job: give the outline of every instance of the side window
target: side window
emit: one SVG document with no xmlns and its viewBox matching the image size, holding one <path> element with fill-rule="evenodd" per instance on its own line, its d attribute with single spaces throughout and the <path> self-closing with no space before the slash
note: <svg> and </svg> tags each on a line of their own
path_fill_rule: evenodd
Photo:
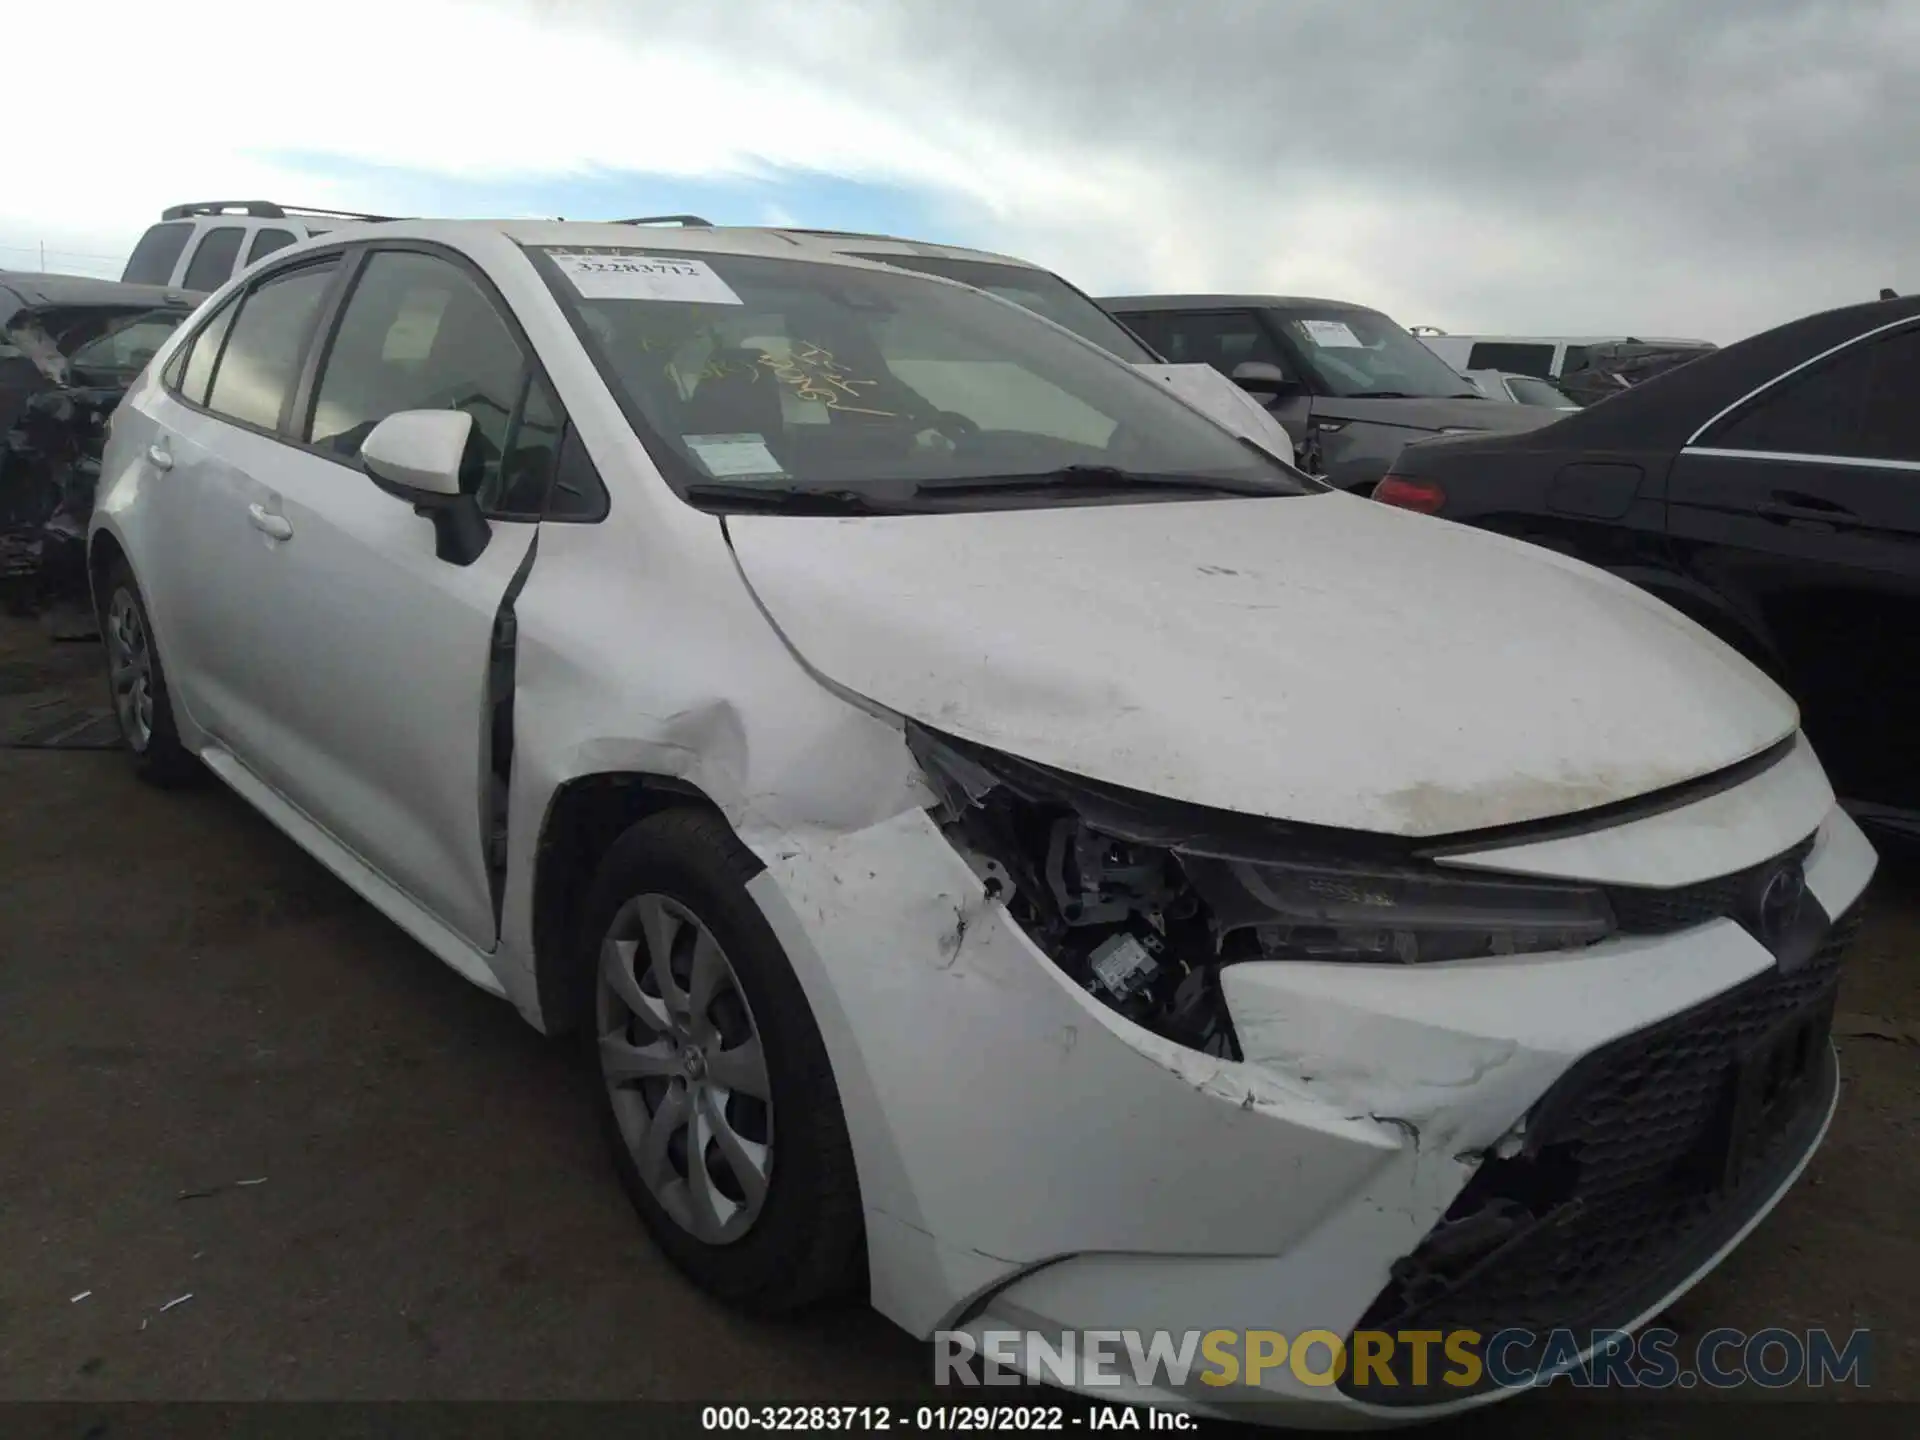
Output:
<svg viewBox="0 0 1920 1440">
<path fill-rule="evenodd" d="M 1485 342 L 1475 344 L 1470 352 L 1467 369 L 1489 369 L 1544 378 L 1551 376 L 1555 346 L 1549 344 L 1523 344 L 1508 342 Z"/>
<path fill-rule="evenodd" d="M 1858 453 L 1869 458 L 1920 462 L 1920 326 L 1885 337 L 1873 344 L 1872 365 L 1864 403 Z"/>
<path fill-rule="evenodd" d="M 1920 382 L 1920 326 L 1854 346 L 1811 370 L 1779 385 L 1710 434 L 1704 442 L 1708 447 L 1777 453 L 1920 461 L 1920 407 L 1914 403 Z"/>
<path fill-rule="evenodd" d="M 508 434 L 504 458 L 491 485 L 484 483 L 477 497 L 484 512 L 501 517 L 539 518 L 542 514 L 556 473 L 565 419 L 557 396 L 545 376 L 536 371 L 528 376 L 520 408 Z"/>
<path fill-rule="evenodd" d="M 164 285 L 170 282 L 176 264 L 193 232 L 193 225 L 189 222 L 170 222 L 153 225 L 144 233 L 128 260 L 121 278 L 126 283 Z"/>
<path fill-rule="evenodd" d="M 227 299 L 182 350 L 186 360 L 177 385 L 182 397 L 197 405 L 205 405 L 214 368 L 239 305 L 239 296 Z"/>
<path fill-rule="evenodd" d="M 245 295 L 213 374 L 207 408 L 232 419 L 265 429 L 276 429 L 284 405 L 295 386 L 306 345 L 336 268 L 331 262 L 279 273 L 255 284 Z"/>
<path fill-rule="evenodd" d="M 568 424 L 562 438 L 554 482 L 547 495 L 546 519 L 569 521 L 598 521 L 607 515 L 610 502 L 602 480 L 575 428 Z"/>
<path fill-rule="evenodd" d="M 247 253 L 247 261 L 249 265 L 278 250 L 294 243 L 296 238 L 291 231 L 275 228 L 263 228 L 256 233 Z"/>
<path fill-rule="evenodd" d="M 1128 324 L 1171 363 L 1206 363 L 1228 376 L 1241 363 L 1256 361 L 1275 365 L 1292 374 L 1292 369 L 1252 311 L 1189 313 L 1158 312 L 1126 317 Z"/>
<path fill-rule="evenodd" d="M 182 283 L 185 290 L 210 291 L 219 288 L 232 274 L 245 231 L 240 226 L 223 226 L 206 231 L 193 255 Z"/>
<path fill-rule="evenodd" d="M 342 459 L 353 459 L 375 424 L 394 412 L 419 409 L 459 409 L 473 416 L 477 449 L 477 490 L 483 500 L 504 501 L 510 488 L 517 498 L 523 482 L 506 462 L 509 433 L 521 403 L 528 366 L 519 343 L 489 297 L 461 268 L 437 256 L 405 251 L 379 251 L 370 257 L 346 304 L 316 388 L 315 404 L 305 435 L 311 443 Z"/>
</svg>

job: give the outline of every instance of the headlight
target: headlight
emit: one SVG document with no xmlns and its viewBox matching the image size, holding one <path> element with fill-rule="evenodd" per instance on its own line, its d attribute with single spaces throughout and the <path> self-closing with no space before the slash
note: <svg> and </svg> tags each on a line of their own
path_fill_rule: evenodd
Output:
<svg viewBox="0 0 1920 1440">
<path fill-rule="evenodd" d="M 1057 966 L 1099 1000 L 1156 1033 L 1203 1052 L 1238 1057 L 1237 1045 L 1217 980 L 1222 965 L 1251 960 L 1424 963 L 1579 947 L 1612 934 L 1616 921 L 1605 894 L 1594 888 L 1451 874 L 1416 854 L 1414 842 L 1306 827 L 1184 804 L 1070 776 L 909 724 L 907 741 L 941 799 L 933 811 L 951 840 L 1030 938 Z"/>
<path fill-rule="evenodd" d="M 1596 889 L 1456 876 L 1428 868 L 1395 869 L 1352 864 L 1227 859 L 1175 851 L 1176 858 L 1209 909 L 1224 942 L 1245 930 L 1262 958 L 1417 963 L 1574 948 L 1605 938 L 1615 927 L 1607 897 Z"/>
</svg>

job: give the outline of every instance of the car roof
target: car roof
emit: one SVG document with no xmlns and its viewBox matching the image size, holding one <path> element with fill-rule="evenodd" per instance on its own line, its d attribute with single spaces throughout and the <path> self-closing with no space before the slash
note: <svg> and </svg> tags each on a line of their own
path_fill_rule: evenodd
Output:
<svg viewBox="0 0 1920 1440">
<path fill-rule="evenodd" d="M 1288 309 L 1305 308 L 1375 314 L 1383 313 L 1371 307 L 1352 302 L 1305 296 L 1238 294 L 1185 294 L 1100 297 L 1097 302 L 1105 309 L 1143 312 L 1162 311 L 1237 309 Z"/>
<path fill-rule="evenodd" d="M 1920 316 L 1920 295 L 1889 300 L 1862 303 L 1809 315 L 1721 348 L 1653 376 L 1543 428 L 1514 437 L 1469 437 L 1447 442 L 1448 454 L 1465 454 L 1489 444 L 1534 449 L 1603 449 L 1678 451 L 1705 423 L 1788 371 L 1872 330 Z"/>
<path fill-rule="evenodd" d="M 1711 346 L 1713 342 L 1696 339 L 1618 333 L 1603 335 L 1545 335 L 1434 332 L 1430 331 L 1417 336 L 1423 340 L 1441 339 L 1476 344 L 1583 345 L 1589 346 L 1619 343 L 1634 343 L 1667 346 Z"/>
<path fill-rule="evenodd" d="M 12 291 L 24 307 L 62 306 L 69 305 L 138 306 L 191 305 L 191 293 L 172 287 L 128 283 L 91 277 L 16 271 L 0 271 L 0 285 Z"/>
<path fill-rule="evenodd" d="M 844 232 L 803 231 L 772 227 L 686 225 L 674 228 L 614 221 L 571 221 L 522 217 L 495 219 L 410 219 L 366 224 L 347 222 L 316 236 L 302 248 L 367 240 L 413 238 L 455 245 L 491 233 L 528 247 L 636 248 L 703 253 L 748 255 L 861 267 L 875 262 L 859 257 L 867 253 L 917 253 L 967 258 L 1040 270 L 1029 262 L 988 252 Z"/>
<path fill-rule="evenodd" d="M 814 246 L 839 254 L 905 254 L 1002 265 L 1044 272 L 1045 267 L 1014 256 L 972 248 L 872 233 L 778 227 L 723 227 L 734 229 L 753 229 L 786 237 L 803 246 Z"/>
</svg>

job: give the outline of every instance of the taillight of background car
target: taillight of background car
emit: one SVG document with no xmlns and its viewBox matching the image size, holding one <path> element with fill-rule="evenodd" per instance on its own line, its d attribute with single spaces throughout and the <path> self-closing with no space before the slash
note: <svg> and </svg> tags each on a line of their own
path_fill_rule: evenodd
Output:
<svg viewBox="0 0 1920 1440">
<path fill-rule="evenodd" d="M 1427 514 L 1437 513 L 1445 504 L 1447 498 L 1443 488 L 1434 482 L 1404 477 L 1389 473 L 1379 481 L 1372 493 L 1372 499 Z"/>
</svg>

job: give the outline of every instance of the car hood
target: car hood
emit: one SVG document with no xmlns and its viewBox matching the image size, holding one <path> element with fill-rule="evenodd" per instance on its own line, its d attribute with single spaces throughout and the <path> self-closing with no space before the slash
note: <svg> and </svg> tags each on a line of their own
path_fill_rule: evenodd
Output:
<svg viewBox="0 0 1920 1440">
<path fill-rule="evenodd" d="M 1312 402 L 1314 418 L 1365 422 L 1436 433 L 1452 429 L 1510 432 L 1531 429 L 1561 417 L 1562 412 L 1548 408 L 1488 399 L 1462 398 L 1370 399 L 1317 395 Z"/>
<path fill-rule="evenodd" d="M 828 681 L 930 728 L 1085 777 L 1197 804 L 1292 821 L 1404 836 L 1451 834 L 1566 814 L 1660 789 L 1741 762 L 1795 731 L 1793 701 L 1731 650 L 1645 593 L 1585 565 L 1504 537 L 1333 492 L 1307 496 L 870 517 L 729 516 L 725 522 L 746 581 L 801 659 Z"/>
</svg>

